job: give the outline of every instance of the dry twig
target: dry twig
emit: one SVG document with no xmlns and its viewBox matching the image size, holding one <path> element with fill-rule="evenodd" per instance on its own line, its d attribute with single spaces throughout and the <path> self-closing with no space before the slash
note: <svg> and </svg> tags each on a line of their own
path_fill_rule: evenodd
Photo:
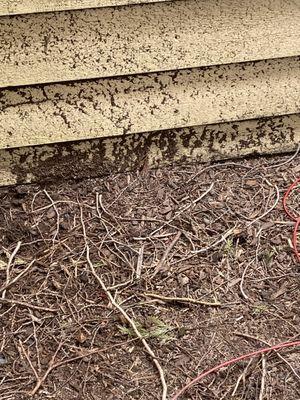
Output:
<svg viewBox="0 0 300 400">
<path fill-rule="evenodd" d="M 148 297 L 166 302 L 170 302 L 187 303 L 196 304 L 206 306 L 215 307 L 219 307 L 223 305 L 219 302 L 208 302 L 195 299 L 191 298 L 179 297 L 168 297 L 152 293 L 144 293 L 145 296 Z"/>
<path fill-rule="evenodd" d="M 91 350 L 81 355 L 60 361 L 56 362 L 55 361 L 56 358 L 63 345 L 62 341 L 58 346 L 50 361 L 47 369 L 45 373 L 41 376 L 37 372 L 31 361 L 28 353 L 25 349 L 21 341 L 19 341 L 19 345 L 26 359 L 36 378 L 36 384 L 34 388 L 28 393 L 31 398 L 36 395 L 48 377 L 51 372 L 55 369 L 62 366 L 73 362 L 92 355 L 102 350 L 97 349 Z"/>
<path fill-rule="evenodd" d="M 252 264 L 254 260 L 253 260 L 249 263 L 248 263 L 243 272 L 242 277 L 240 283 L 240 289 L 242 296 L 246 299 L 244 300 L 249 300 L 249 297 L 245 294 L 243 286 L 245 277 L 248 269 Z"/>
<path fill-rule="evenodd" d="M 13 299 L 8 299 L 4 298 L 6 299 L 0 299 L 0 303 L 5 303 L 14 305 L 18 305 L 23 307 L 27 307 L 27 308 L 36 310 L 40 311 L 44 311 L 54 313 L 58 311 L 58 309 L 48 308 L 49 307 L 40 306 L 24 302 Z"/>
<path fill-rule="evenodd" d="M 269 186 L 274 188 L 276 193 L 276 197 L 275 201 L 269 209 L 264 212 L 264 213 L 248 223 L 247 224 L 246 226 L 249 227 L 257 222 L 262 219 L 274 210 L 279 202 L 280 198 L 280 193 L 278 188 L 276 185 L 272 185 L 266 178 L 265 180 Z"/>
<path fill-rule="evenodd" d="M 148 344 L 148 343 L 139 331 L 134 321 L 130 317 L 124 309 L 120 306 L 107 288 L 103 281 L 96 272 L 93 264 L 90 258 L 90 250 L 88 244 L 86 244 L 86 255 L 89 266 L 91 271 L 93 275 L 100 285 L 102 289 L 106 294 L 114 308 L 116 308 L 122 315 L 132 328 L 137 338 L 139 338 L 147 352 L 150 356 L 156 367 L 159 373 L 163 391 L 162 392 L 162 400 L 167 400 L 167 387 L 163 369 L 162 368 L 154 353 Z"/>
<path fill-rule="evenodd" d="M 19 241 L 16 246 L 13 252 L 10 256 L 9 259 L 6 269 L 6 283 L 4 287 L 0 291 L 1 294 L 2 292 L 2 299 L 4 299 L 6 294 L 6 289 L 9 285 L 10 277 L 10 269 L 14 259 L 19 250 L 21 246 L 21 242 Z"/>
<path fill-rule="evenodd" d="M 266 366 L 266 358 L 264 354 L 262 356 L 262 372 L 261 385 L 260 389 L 259 400 L 263 400 L 264 396 L 265 389 L 266 373 L 267 375 Z"/>
<path fill-rule="evenodd" d="M 7 289 L 8 289 L 17 282 L 28 273 L 31 268 L 34 264 L 36 260 L 33 260 L 24 270 L 13 279 L 11 281 L 7 280 L 5 285 L 1 288 L 0 289 L 0 295 L 2 292 L 2 300 L 5 299 L 5 294 Z"/>
<path fill-rule="evenodd" d="M 237 381 L 231 396 L 234 397 L 235 397 L 237 391 L 239 387 L 241 381 L 242 379 L 244 383 L 248 372 L 248 370 L 250 366 L 253 361 L 253 359 L 250 359 L 247 365 L 242 373 L 237 380 Z"/>
<path fill-rule="evenodd" d="M 144 244 L 140 247 L 139 251 L 137 263 L 136 272 L 136 279 L 140 279 L 142 270 L 143 262 L 144 249 L 145 245 Z"/>
<path fill-rule="evenodd" d="M 51 205 L 53 208 L 56 214 L 57 219 L 56 220 L 56 230 L 53 237 L 53 244 L 54 244 L 57 237 L 59 233 L 60 225 L 60 215 L 55 203 L 52 198 L 47 191 L 48 190 L 44 190 L 45 195 L 47 196 L 51 203 Z"/>
<path fill-rule="evenodd" d="M 231 228 L 221 236 L 221 238 L 215 241 L 211 244 L 204 248 L 198 250 L 192 251 L 192 254 L 198 254 L 203 253 L 215 247 L 219 244 L 225 241 L 226 241 L 226 239 L 234 233 L 235 229 L 235 227 Z"/>
<path fill-rule="evenodd" d="M 300 149 L 300 143 L 299 143 L 295 152 L 292 156 L 285 161 L 281 163 L 275 164 L 271 164 L 266 166 L 265 168 L 267 169 L 274 168 L 278 168 L 290 163 L 292 161 L 296 158 L 299 153 Z"/>
<path fill-rule="evenodd" d="M 174 215 L 170 220 L 166 222 L 158 228 L 151 232 L 149 236 L 151 237 L 160 231 L 166 226 L 170 225 L 176 218 L 185 212 L 189 210 L 192 206 L 196 204 L 210 193 L 214 186 L 214 183 L 212 183 L 209 188 L 196 199 L 187 205 L 185 206 Z"/>
<path fill-rule="evenodd" d="M 154 272 L 152 276 L 151 277 L 152 280 L 157 274 L 158 273 L 163 270 L 165 261 L 167 260 L 169 254 L 180 238 L 181 236 L 181 232 L 179 231 L 176 235 L 175 237 L 170 244 L 166 249 L 163 255 Z"/>
</svg>

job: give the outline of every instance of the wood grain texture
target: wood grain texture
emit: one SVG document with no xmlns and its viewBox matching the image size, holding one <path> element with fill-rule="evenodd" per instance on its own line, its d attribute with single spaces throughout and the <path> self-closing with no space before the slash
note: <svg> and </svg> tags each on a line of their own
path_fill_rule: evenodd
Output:
<svg viewBox="0 0 300 400">
<path fill-rule="evenodd" d="M 107 8 L 0 18 L 0 87 L 78 80 L 172 70 L 300 55 L 300 2 L 292 0 L 186 0 L 117 8 Z"/>
<path fill-rule="evenodd" d="M 112 136 L 227 122 L 296 113 L 300 113 L 300 57 L 261 61 L 239 64 L 233 64 L 169 72 L 61 84 L 54 84 L 1 90 L 0 95 L 0 148 L 16 147 Z"/>
</svg>

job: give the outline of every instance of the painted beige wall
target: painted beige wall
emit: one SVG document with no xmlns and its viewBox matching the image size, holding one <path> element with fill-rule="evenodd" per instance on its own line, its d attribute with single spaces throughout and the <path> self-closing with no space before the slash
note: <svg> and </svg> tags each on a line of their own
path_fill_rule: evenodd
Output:
<svg viewBox="0 0 300 400">
<path fill-rule="evenodd" d="M 72 12 L 65 12 L 0 18 L 0 87 L 14 86 L 124 75 L 222 64 L 300 55 L 300 2 L 291 0 L 242 0 L 186 0 L 167 3 L 148 4 L 118 8 L 102 8 Z"/>
<path fill-rule="evenodd" d="M 67 1 L 19 0 L 0 0 L 0 14 L 26 12 L 34 14 L 0 17 L 0 100 L 0 185 L 38 181 L 49 178 L 94 176 L 103 173 L 121 171 L 139 167 L 147 157 L 150 166 L 164 165 L 169 162 L 186 160 L 205 161 L 243 156 L 253 153 L 268 153 L 294 150 L 300 140 L 300 0 L 185 0 L 152 4 L 139 0 L 71 0 Z M 144 3 L 139 5 L 116 8 L 109 6 Z M 36 11 L 59 11 L 35 14 Z M 61 11 L 67 8 L 82 10 L 72 11 Z"/>
<path fill-rule="evenodd" d="M 11 15 L 16 14 L 35 13 L 67 10 L 84 9 L 98 7 L 106 7 L 126 5 L 134 4 L 147 3 L 157 2 L 162 1 L 168 1 L 166 0 L 0 0 L 0 15 Z"/>
<path fill-rule="evenodd" d="M 259 154 L 292 151 L 296 149 L 300 140 L 300 114 L 287 116 L 246 121 L 239 121 L 232 123 L 227 123 L 151 133 L 146 133 L 121 137 L 97 139 L 72 143 L 68 143 L 0 150 L 0 186 L 21 183 L 41 182 L 67 178 L 79 178 L 100 176 L 104 174 L 114 173 L 143 168 L 146 162 L 149 168 L 167 165 L 173 162 L 191 161 L 204 162 L 245 156 L 254 153 Z"/>
<path fill-rule="evenodd" d="M 286 114 L 300 113 L 300 57 L 219 66 L 154 74 L 133 76 L 63 84 L 58 84 L 2 90 L 0 98 L 0 148 L 24 146 L 145 132 L 225 122 Z"/>
</svg>

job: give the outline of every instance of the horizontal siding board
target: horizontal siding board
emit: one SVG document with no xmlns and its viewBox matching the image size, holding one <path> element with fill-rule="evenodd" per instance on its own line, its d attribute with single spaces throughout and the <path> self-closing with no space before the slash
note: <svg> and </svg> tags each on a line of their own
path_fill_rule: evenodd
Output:
<svg viewBox="0 0 300 400">
<path fill-rule="evenodd" d="M 127 5 L 145 3 L 149 3 L 166 1 L 168 0 L 0 0 L 0 16 L 34 13 L 48 12 L 69 10 L 84 9 L 102 7 L 120 6 Z"/>
<path fill-rule="evenodd" d="M 92 177 L 142 168 L 146 159 L 148 167 L 161 167 L 173 162 L 191 161 L 204 162 L 245 156 L 254 153 L 259 154 L 292 151 L 296 149 L 300 140 L 300 115 L 295 115 L 219 124 L 152 133 L 145 133 L 137 135 L 128 135 L 124 137 L 106 138 L 85 141 L 11 149 L 0 150 L 0 186 L 21 183 L 43 182 L 60 179 Z"/>
<path fill-rule="evenodd" d="M 0 90 L 0 148 L 16 147 L 137 133 L 225 122 L 296 113 L 300 113 L 300 57 L 218 66 L 154 74 L 114 78 L 91 81 Z"/>
<path fill-rule="evenodd" d="M 300 54 L 300 3 L 290 0 L 251 0 L 247 1 L 233 0 L 186 0 L 167 3 L 148 4 L 119 8 L 102 8 L 89 10 L 0 18 L 0 87 L 5 87 L 108 77 L 133 74 L 154 72 L 257 60 L 295 56 Z"/>
</svg>

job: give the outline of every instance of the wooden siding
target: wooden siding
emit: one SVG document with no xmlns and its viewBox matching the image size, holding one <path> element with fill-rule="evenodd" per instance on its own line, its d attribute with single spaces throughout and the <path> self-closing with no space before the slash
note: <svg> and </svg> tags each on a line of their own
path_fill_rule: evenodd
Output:
<svg viewBox="0 0 300 400">
<path fill-rule="evenodd" d="M 66 84 L 58 84 L 3 90 L 0 99 L 1 108 L 0 115 L 0 147 L 13 147 L 125 134 L 129 134 L 238 120 L 296 113 L 300 112 L 300 57 L 219 66 L 120 78 L 113 78 Z"/>
<path fill-rule="evenodd" d="M 147 4 L 117 8 L 102 8 L 87 10 L 0 18 L 0 87 L 67 81 L 163 71 L 223 64 L 294 56 L 300 54 L 300 8 L 293 0 L 275 0 L 271 2 L 264 0 L 186 0 L 167 3 Z"/>
<path fill-rule="evenodd" d="M 164 131 L 122 136 L 56 144 L 0 150 L 0 185 L 10 185 L 18 183 L 25 183 L 55 181 L 59 179 L 92 177 L 130 170 L 164 166 L 174 162 L 191 161 L 204 162 L 246 156 L 253 153 L 258 154 L 287 152 L 296 150 L 300 139 L 300 115 L 294 115 L 235 122 Z"/>
<path fill-rule="evenodd" d="M 159 166 L 169 162 L 187 160 L 207 161 L 256 153 L 293 151 L 300 140 L 300 0 L 180 0 L 176 1 L 108 0 L 54 1 L 30 0 L 0 1 L 0 28 L 0 185 L 39 181 L 47 178 L 95 176 L 99 173 L 116 172 L 138 167 L 148 159 L 149 166 Z M 28 13 L 28 15 L 7 15 L 17 13 Z"/>
<path fill-rule="evenodd" d="M 33 13 L 37 13 L 59 11 L 83 9 L 102 7 L 122 6 L 126 5 L 158 2 L 167 1 L 169 0 L 0 0 L 0 15 L 11 15 Z"/>
</svg>

